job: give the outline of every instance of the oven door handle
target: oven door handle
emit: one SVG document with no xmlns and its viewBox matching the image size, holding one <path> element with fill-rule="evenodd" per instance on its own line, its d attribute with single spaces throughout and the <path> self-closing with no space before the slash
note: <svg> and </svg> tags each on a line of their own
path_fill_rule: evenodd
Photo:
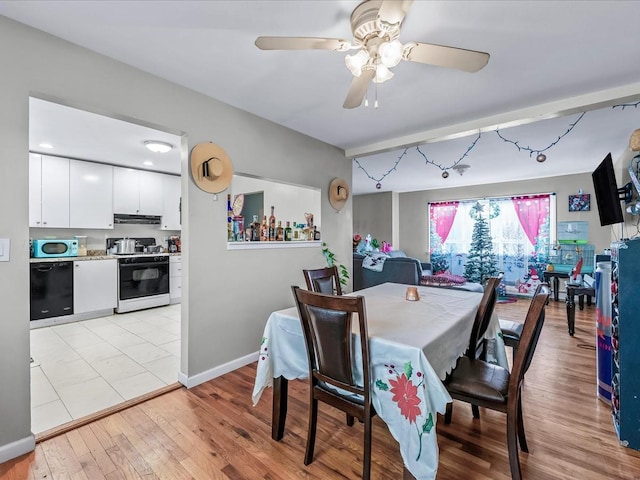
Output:
<svg viewBox="0 0 640 480">
<path fill-rule="evenodd" d="M 136 268 L 136 269 L 152 267 L 164 266 L 168 267 L 169 266 L 169 262 L 154 262 L 152 263 L 130 263 L 124 264 L 124 263 L 119 265 L 120 268 Z"/>
</svg>

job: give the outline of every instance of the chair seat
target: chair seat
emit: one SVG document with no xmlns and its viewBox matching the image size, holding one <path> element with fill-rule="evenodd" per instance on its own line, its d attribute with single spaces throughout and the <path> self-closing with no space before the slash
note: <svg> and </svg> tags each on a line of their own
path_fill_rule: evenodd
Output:
<svg viewBox="0 0 640 480">
<path fill-rule="evenodd" d="M 524 323 L 514 321 L 499 319 L 499 324 L 503 337 L 505 344 L 509 345 L 510 341 L 518 343 L 522 334 Z"/>
<path fill-rule="evenodd" d="M 472 360 L 466 356 L 460 358 L 456 367 L 445 382 L 446 387 L 452 396 L 460 395 L 465 396 L 469 396 L 489 402 L 506 403 L 509 379 L 510 375 L 508 369 L 479 360 Z"/>
</svg>

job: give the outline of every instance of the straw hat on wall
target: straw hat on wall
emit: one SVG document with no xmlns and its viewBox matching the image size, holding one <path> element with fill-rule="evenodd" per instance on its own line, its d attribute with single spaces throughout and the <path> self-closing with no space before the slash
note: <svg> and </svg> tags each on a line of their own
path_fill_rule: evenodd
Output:
<svg viewBox="0 0 640 480">
<path fill-rule="evenodd" d="M 191 172 L 193 180 L 199 188 L 208 193 L 218 193 L 223 191 L 228 188 L 232 180 L 233 174 L 233 166 L 226 152 L 218 145 L 211 143 L 199 143 L 191 150 Z"/>
<path fill-rule="evenodd" d="M 346 181 L 340 178 L 336 178 L 331 181 L 329 188 L 329 200 L 332 207 L 338 212 L 343 208 L 349 196 L 349 187 Z"/>
<path fill-rule="evenodd" d="M 629 146 L 632 151 L 640 151 L 640 129 L 636 129 L 632 134 L 630 138 Z"/>
</svg>

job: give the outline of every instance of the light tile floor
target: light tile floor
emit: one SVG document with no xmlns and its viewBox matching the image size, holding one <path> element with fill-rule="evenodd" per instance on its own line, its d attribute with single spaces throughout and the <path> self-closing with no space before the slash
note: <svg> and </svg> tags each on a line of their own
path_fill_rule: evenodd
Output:
<svg viewBox="0 0 640 480">
<path fill-rule="evenodd" d="M 180 303 L 170 306 L 155 308 L 31 330 L 31 397 L 32 431 L 36 434 L 160 388 L 177 381 L 180 358 Z"/>
</svg>

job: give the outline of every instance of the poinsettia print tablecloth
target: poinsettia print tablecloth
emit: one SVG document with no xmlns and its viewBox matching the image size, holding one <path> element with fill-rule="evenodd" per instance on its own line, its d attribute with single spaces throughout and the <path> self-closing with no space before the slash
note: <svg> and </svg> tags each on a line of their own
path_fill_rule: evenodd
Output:
<svg viewBox="0 0 640 480">
<path fill-rule="evenodd" d="M 480 293 L 418 286 L 420 301 L 405 301 L 406 285 L 387 283 L 350 294 L 365 296 L 370 346 L 372 402 L 377 412 L 399 444 L 405 467 L 418 479 L 433 479 L 436 475 L 438 463 L 438 448 L 435 428 L 437 413 L 443 413 L 451 398 L 442 382 L 467 348 L 475 315 L 482 296 Z M 281 376 L 289 380 L 307 378 L 309 373 L 303 335 L 296 307 L 271 313 L 266 325 L 261 343 L 253 395 L 254 405 L 259 401 L 262 391 L 273 384 L 273 379 Z M 497 319 L 494 319 L 488 333 L 499 340 Z M 504 345 L 500 340 L 496 350 L 504 356 Z M 354 331 L 354 352 L 359 341 L 358 334 Z M 361 380 L 362 371 L 353 374 Z"/>
</svg>

